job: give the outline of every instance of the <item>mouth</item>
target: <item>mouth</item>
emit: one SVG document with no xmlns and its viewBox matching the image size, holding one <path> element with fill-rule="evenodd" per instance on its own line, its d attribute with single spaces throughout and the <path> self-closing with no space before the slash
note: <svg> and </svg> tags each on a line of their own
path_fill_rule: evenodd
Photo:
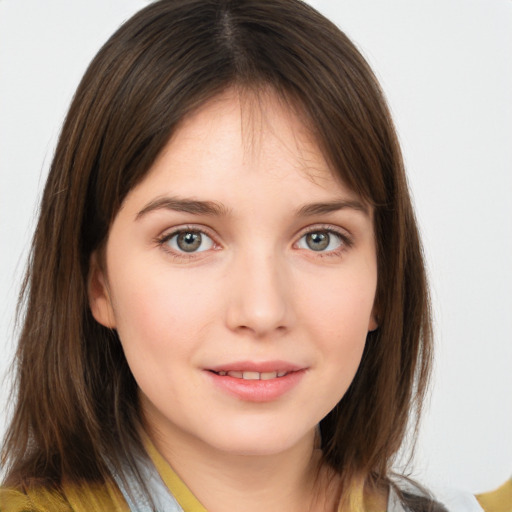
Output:
<svg viewBox="0 0 512 512">
<path fill-rule="evenodd" d="M 246 380 L 268 380 L 285 377 L 287 375 L 292 372 L 286 371 L 274 371 L 268 372 L 246 371 L 232 371 L 218 370 L 220 371 L 208 370 L 219 376 L 226 376 Z"/>
<path fill-rule="evenodd" d="M 290 392 L 301 382 L 307 370 L 305 367 L 281 361 L 254 362 L 247 361 L 224 364 L 206 369 L 206 374 L 210 376 L 212 383 L 223 392 L 245 401 L 254 402 L 267 402 L 276 400 Z"/>
</svg>

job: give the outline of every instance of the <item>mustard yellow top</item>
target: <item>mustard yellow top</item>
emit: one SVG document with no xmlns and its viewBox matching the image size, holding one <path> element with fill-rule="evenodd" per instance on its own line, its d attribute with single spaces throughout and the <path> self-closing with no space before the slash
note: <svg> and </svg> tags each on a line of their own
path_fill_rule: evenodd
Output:
<svg viewBox="0 0 512 512">
<path fill-rule="evenodd" d="M 500 487 L 493 491 L 477 495 L 476 497 L 485 512 L 512 512 L 512 477 Z"/>
<path fill-rule="evenodd" d="M 63 484 L 61 493 L 44 487 L 31 489 L 26 493 L 22 491 L 6 488 L 0 488 L 0 512 L 126 512 L 130 512 L 129 506 L 115 483 L 111 482 L 103 485 L 87 483 L 81 486 L 74 484 Z M 147 453 L 164 483 L 182 508 L 184 512 L 207 512 L 206 508 L 201 504 L 158 451 L 148 438 L 144 435 L 144 442 Z M 351 494 L 349 510 L 375 512 L 384 512 L 384 508 L 371 500 L 363 499 L 362 487 L 356 485 Z"/>
<path fill-rule="evenodd" d="M 101 485 L 87 484 L 80 486 L 64 484 L 62 494 L 45 488 L 32 489 L 27 493 L 12 489 L 0 488 L 0 512 L 92 512 L 97 511 L 120 512 L 129 512 L 129 508 L 117 486 L 110 484 Z M 149 441 L 146 445 L 147 452 L 165 484 L 185 512 L 208 512 L 204 508 L 160 454 Z"/>
<path fill-rule="evenodd" d="M 131 512 L 121 492 L 114 483 L 77 485 L 64 483 L 61 492 L 54 491 L 43 487 L 31 489 L 26 493 L 22 491 L 6 488 L 0 488 L 0 512 Z M 200 503 L 149 440 L 145 438 L 145 447 L 150 458 L 157 470 L 162 480 L 182 508 L 184 512 L 207 512 L 206 508 Z M 512 512 L 512 479 L 495 492 L 482 494 L 477 497 L 485 512 Z M 383 512 L 387 508 L 387 512 L 404 512 L 403 508 L 389 499 L 388 508 L 379 501 L 369 500 L 367 496 L 363 497 L 362 485 L 355 485 L 350 494 L 350 502 L 349 509 L 354 511 Z"/>
<path fill-rule="evenodd" d="M 151 442 L 146 442 L 146 448 L 147 452 L 166 486 L 182 508 L 184 512 L 208 512 L 201 504 L 167 462 L 157 450 Z"/>
</svg>

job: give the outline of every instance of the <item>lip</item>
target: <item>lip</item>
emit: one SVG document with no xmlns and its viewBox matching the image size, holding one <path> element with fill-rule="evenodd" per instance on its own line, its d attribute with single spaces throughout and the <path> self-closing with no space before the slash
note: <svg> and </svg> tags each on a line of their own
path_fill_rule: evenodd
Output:
<svg viewBox="0 0 512 512">
<path fill-rule="evenodd" d="M 260 362 L 250 361 L 240 361 L 223 364 L 218 365 L 206 368 L 205 369 L 213 372 L 226 371 L 245 371 L 258 372 L 260 373 L 277 371 L 292 372 L 298 371 L 304 369 L 304 367 L 280 360 L 276 360 L 272 361 L 264 361 Z"/>
<path fill-rule="evenodd" d="M 204 373 L 214 386 L 222 392 L 235 397 L 243 401 L 252 402 L 270 402 L 278 399 L 289 392 L 300 383 L 306 372 L 307 368 L 282 361 L 269 361 L 263 362 L 245 361 L 220 365 L 205 369 Z M 258 373 L 273 372 L 289 372 L 285 375 L 267 380 L 247 380 L 226 375 L 219 375 L 215 372 L 224 372 L 237 371 L 260 372 Z"/>
</svg>

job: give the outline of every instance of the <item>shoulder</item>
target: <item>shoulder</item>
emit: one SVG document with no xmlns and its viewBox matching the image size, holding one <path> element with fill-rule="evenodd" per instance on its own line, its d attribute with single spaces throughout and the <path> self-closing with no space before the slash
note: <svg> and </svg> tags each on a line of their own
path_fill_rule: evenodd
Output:
<svg viewBox="0 0 512 512">
<path fill-rule="evenodd" d="M 512 512 L 512 477 L 500 487 L 494 491 L 483 493 L 476 496 L 483 509 L 487 512 Z"/>
<path fill-rule="evenodd" d="M 129 510 L 124 500 L 117 489 L 107 485 L 86 484 L 81 486 L 71 485 L 65 485 L 61 491 L 44 487 L 35 487 L 25 490 L 6 488 L 0 488 L 0 512 L 89 512 L 93 510 L 106 510 L 114 512 L 125 512 Z"/>
<path fill-rule="evenodd" d="M 0 512 L 71 512 L 72 510 L 67 502 L 59 493 L 53 492 L 44 488 L 34 489 L 27 493 L 19 490 L 7 488 L 0 488 Z"/>
<path fill-rule="evenodd" d="M 484 512 L 476 499 L 472 494 L 465 492 L 448 488 L 434 489 L 428 489 L 406 478 L 401 477 L 393 480 L 390 492 L 388 507 L 388 512 Z"/>
</svg>

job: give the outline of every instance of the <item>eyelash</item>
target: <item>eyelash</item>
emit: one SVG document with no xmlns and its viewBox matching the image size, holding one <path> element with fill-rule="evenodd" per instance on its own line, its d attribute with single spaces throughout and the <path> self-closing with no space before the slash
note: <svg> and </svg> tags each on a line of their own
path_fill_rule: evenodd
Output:
<svg viewBox="0 0 512 512">
<path fill-rule="evenodd" d="M 208 251 L 197 251 L 188 253 L 184 251 L 180 252 L 171 249 L 167 244 L 172 238 L 183 233 L 191 232 L 198 233 L 205 235 L 213 241 L 213 251 L 218 245 L 214 236 L 203 227 L 188 226 L 186 225 L 165 233 L 161 236 L 156 238 L 155 241 L 164 251 L 172 257 L 179 260 L 187 260 L 196 259 L 198 254 Z"/>
<path fill-rule="evenodd" d="M 311 249 L 305 251 L 312 253 L 316 257 L 324 258 L 333 257 L 338 257 L 348 249 L 352 247 L 354 242 L 352 237 L 350 234 L 336 226 L 330 225 L 316 225 L 306 229 L 306 230 L 301 233 L 297 242 L 293 245 L 297 245 L 303 238 L 309 234 L 323 232 L 329 234 L 333 234 L 340 239 L 340 246 L 334 250 L 326 251 L 315 251 Z"/>
<path fill-rule="evenodd" d="M 329 234 L 333 234 L 340 239 L 340 246 L 334 250 L 326 251 L 315 251 L 312 249 L 303 249 L 317 257 L 323 258 L 328 257 L 338 257 L 353 245 L 353 239 L 348 233 L 335 226 L 329 225 L 317 225 L 311 227 L 300 233 L 298 239 L 294 244 L 295 247 L 303 238 L 309 234 L 323 232 Z M 206 251 L 196 251 L 188 253 L 184 251 L 180 252 L 171 249 L 167 244 L 172 238 L 183 233 L 192 232 L 199 233 L 206 236 L 212 240 L 213 244 L 213 251 L 219 245 L 211 233 L 203 227 L 189 226 L 187 225 L 163 234 L 155 239 L 156 244 L 160 246 L 163 250 L 175 259 L 184 260 L 188 260 L 195 259 L 202 252 L 208 252 L 208 248 Z"/>
</svg>

